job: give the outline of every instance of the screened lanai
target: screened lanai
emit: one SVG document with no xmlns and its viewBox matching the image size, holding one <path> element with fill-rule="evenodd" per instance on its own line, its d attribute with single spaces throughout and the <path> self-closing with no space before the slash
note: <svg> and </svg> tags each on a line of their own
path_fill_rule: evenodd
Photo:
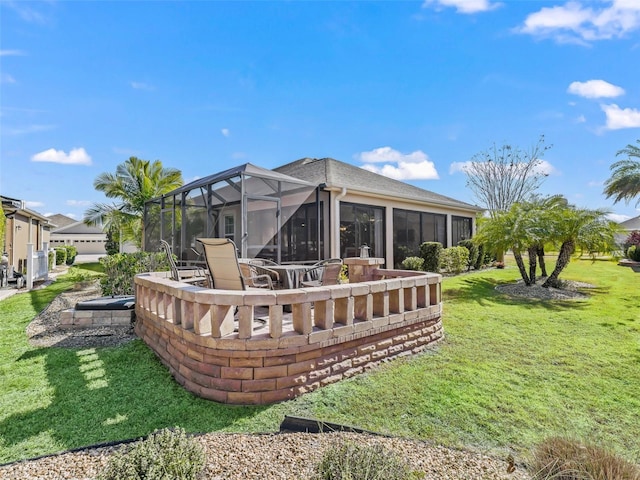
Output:
<svg viewBox="0 0 640 480">
<path fill-rule="evenodd" d="M 238 249 L 238 256 L 245 258 L 267 258 L 280 263 L 290 261 L 312 261 L 322 259 L 326 242 L 324 238 L 323 215 L 320 206 L 320 193 L 317 185 L 247 163 L 243 165 L 194 181 L 146 203 L 144 218 L 144 250 L 158 252 L 161 238 L 168 242 L 180 261 L 187 262 L 201 260 L 201 246 L 195 239 L 202 237 L 225 237 L 234 241 Z"/>
</svg>

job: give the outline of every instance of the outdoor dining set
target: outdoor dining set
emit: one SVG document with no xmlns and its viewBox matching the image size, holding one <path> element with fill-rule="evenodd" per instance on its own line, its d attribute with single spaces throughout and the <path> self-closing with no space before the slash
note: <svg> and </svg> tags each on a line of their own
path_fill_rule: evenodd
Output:
<svg viewBox="0 0 640 480">
<path fill-rule="evenodd" d="M 338 284 L 343 264 L 342 259 L 336 258 L 322 260 L 312 264 L 279 264 L 271 260 L 262 258 L 238 258 L 236 244 L 228 238 L 198 238 L 197 241 L 202 245 L 206 268 L 196 262 L 189 265 L 178 265 L 167 241 L 161 240 L 161 246 L 167 257 L 171 270 L 171 278 L 177 281 L 210 288 L 233 290 L 265 289 L 274 290 L 321 286 Z"/>
</svg>

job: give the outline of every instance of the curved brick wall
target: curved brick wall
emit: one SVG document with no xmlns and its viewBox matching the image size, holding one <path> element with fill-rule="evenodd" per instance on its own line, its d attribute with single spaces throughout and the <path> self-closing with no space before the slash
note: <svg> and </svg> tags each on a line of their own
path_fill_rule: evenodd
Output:
<svg viewBox="0 0 640 480">
<path fill-rule="evenodd" d="M 169 369 L 177 382 L 196 395 L 223 403 L 238 404 L 266 404 L 290 399 L 320 387 L 363 372 L 384 360 L 416 353 L 444 337 L 439 313 L 430 315 L 430 319 L 418 319 L 409 325 L 380 327 L 377 333 L 343 341 L 335 340 L 282 348 L 253 350 L 216 348 L 205 344 L 218 342 L 213 338 L 199 336 L 176 325 L 166 322 L 159 324 L 137 317 L 136 333 L 150 346 Z M 295 333 L 290 338 L 308 339 Z M 259 342 L 259 340 L 247 340 L 246 342 Z"/>
</svg>

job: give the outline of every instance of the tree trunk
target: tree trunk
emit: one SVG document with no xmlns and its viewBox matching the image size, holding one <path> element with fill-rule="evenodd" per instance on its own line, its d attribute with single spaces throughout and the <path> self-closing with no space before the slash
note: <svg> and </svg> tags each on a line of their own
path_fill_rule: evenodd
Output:
<svg viewBox="0 0 640 480">
<path fill-rule="evenodd" d="M 529 268 L 529 276 L 531 284 L 536 284 L 537 255 L 537 246 L 533 246 L 528 248 Z"/>
<path fill-rule="evenodd" d="M 573 240 L 569 240 L 562 243 L 555 268 L 551 275 L 547 279 L 542 286 L 546 288 L 551 287 L 557 287 L 559 284 L 558 277 L 562 270 L 568 265 L 571 256 L 575 250 L 575 245 Z"/>
<path fill-rule="evenodd" d="M 544 257 L 545 254 L 544 249 L 544 245 L 539 245 L 537 249 L 538 262 L 540 266 L 541 272 L 541 276 L 543 277 L 547 277 L 548 275 L 546 269 L 546 267 Z"/>
<path fill-rule="evenodd" d="M 513 249 L 513 253 L 522 278 L 525 284 L 525 285 L 530 286 L 531 282 L 528 275 L 523 261 L 522 256 L 520 251 L 516 249 Z"/>
</svg>

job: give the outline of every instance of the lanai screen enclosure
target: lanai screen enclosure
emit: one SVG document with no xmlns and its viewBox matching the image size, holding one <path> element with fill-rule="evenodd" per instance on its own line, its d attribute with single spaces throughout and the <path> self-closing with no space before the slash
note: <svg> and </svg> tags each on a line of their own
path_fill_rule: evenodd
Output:
<svg viewBox="0 0 640 480">
<path fill-rule="evenodd" d="M 250 258 L 267 258 L 278 262 L 297 261 L 314 261 L 322 258 L 325 242 L 323 236 L 323 223 L 318 185 L 249 164 L 245 164 L 192 182 L 176 190 L 147 202 L 144 216 L 144 251 L 158 251 L 161 238 L 172 246 L 172 250 L 181 261 L 197 261 L 202 248 L 195 239 L 201 237 L 228 237 L 236 243 L 239 257 Z"/>
</svg>

